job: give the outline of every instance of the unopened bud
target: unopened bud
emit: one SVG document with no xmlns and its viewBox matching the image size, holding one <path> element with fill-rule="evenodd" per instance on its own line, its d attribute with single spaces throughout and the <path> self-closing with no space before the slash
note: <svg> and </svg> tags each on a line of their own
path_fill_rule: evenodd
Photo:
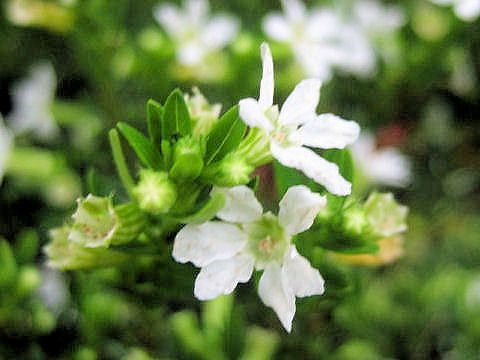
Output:
<svg viewBox="0 0 480 360">
<path fill-rule="evenodd" d="M 170 170 L 170 176 L 175 179 L 183 180 L 188 179 L 194 179 L 199 176 L 203 168 L 203 158 L 200 143 L 198 140 L 188 137 L 182 138 L 175 144 L 173 158 L 173 164 Z"/>
<path fill-rule="evenodd" d="M 366 232 L 369 227 L 369 223 L 363 210 L 356 206 L 352 206 L 344 211 L 344 217 L 343 226 L 346 233 L 356 236 L 360 236 Z"/>
<path fill-rule="evenodd" d="M 167 172 L 156 172 L 152 170 L 142 170 L 140 173 L 140 180 L 133 190 L 133 192 L 138 202 L 140 208 L 145 211 L 156 214 L 159 213 L 164 213 L 168 212 L 175 202 L 177 198 L 177 193 L 176 186 L 169 180 Z"/>
<path fill-rule="evenodd" d="M 224 187 L 230 187 L 242 184 L 247 184 L 250 180 L 250 174 L 253 172 L 254 168 L 251 164 L 249 164 L 245 158 L 234 153 L 230 153 L 223 159 L 219 163 L 214 165 L 207 173 L 212 183 L 217 186 Z"/>
<path fill-rule="evenodd" d="M 389 237 L 402 232 L 406 231 L 407 227 L 406 222 L 406 217 L 408 212 L 408 208 L 396 202 L 396 201 L 391 193 L 379 194 L 381 193 L 373 192 L 368 198 L 363 207 L 366 216 L 374 234 L 383 237 Z"/>
</svg>

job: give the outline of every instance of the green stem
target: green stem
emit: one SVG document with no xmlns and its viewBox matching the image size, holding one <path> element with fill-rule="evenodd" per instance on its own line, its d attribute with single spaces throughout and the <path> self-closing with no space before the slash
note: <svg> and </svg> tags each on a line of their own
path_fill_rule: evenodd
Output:
<svg viewBox="0 0 480 360">
<path fill-rule="evenodd" d="M 111 129 L 109 133 L 109 138 L 113 156 L 116 166 L 117 170 L 122 182 L 130 197 L 133 198 L 132 191 L 135 185 L 127 166 L 120 142 L 118 133 L 116 129 Z"/>
</svg>

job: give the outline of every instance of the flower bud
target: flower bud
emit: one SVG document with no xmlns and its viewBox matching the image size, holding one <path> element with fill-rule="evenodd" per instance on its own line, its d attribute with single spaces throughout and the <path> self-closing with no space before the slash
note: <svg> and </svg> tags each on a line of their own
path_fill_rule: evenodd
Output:
<svg viewBox="0 0 480 360">
<path fill-rule="evenodd" d="M 55 229 L 50 232 L 51 241 L 48 245 L 44 247 L 44 251 L 48 257 L 47 265 L 54 268 L 58 268 L 64 270 L 74 270 L 114 266 L 119 265 L 128 261 L 130 257 L 124 253 L 100 247 L 96 248 L 87 248 L 69 240 L 69 235 L 71 231 L 71 227 L 65 226 L 60 228 Z"/>
<path fill-rule="evenodd" d="M 73 215 L 74 222 L 68 238 L 72 241 L 88 248 L 99 247 L 107 247 L 111 244 L 122 244 L 130 241 L 140 234 L 147 220 L 134 203 L 127 203 L 113 208 L 111 197 L 99 197 L 89 194 L 86 199 L 77 199 L 78 205 L 77 211 Z"/>
<path fill-rule="evenodd" d="M 368 198 L 363 207 L 366 216 L 374 234 L 383 237 L 389 237 L 402 232 L 406 231 L 407 227 L 406 222 L 406 218 L 408 210 L 406 206 L 401 205 L 395 201 L 393 194 L 389 193 L 381 194 L 374 191 Z"/>
<path fill-rule="evenodd" d="M 199 176 L 203 168 L 203 156 L 201 146 L 199 141 L 195 139 L 187 137 L 183 137 L 174 145 L 173 164 L 170 170 L 170 176 L 175 179 L 183 180 L 188 179 L 193 179 Z"/>
<path fill-rule="evenodd" d="M 242 184 L 247 184 L 250 180 L 250 174 L 253 172 L 254 168 L 244 157 L 234 153 L 230 153 L 218 163 L 214 165 L 205 172 L 205 176 L 208 177 L 210 182 L 217 186 L 224 187 L 231 187 Z"/>
<path fill-rule="evenodd" d="M 191 117 L 194 124 L 192 132 L 194 137 L 204 136 L 208 135 L 215 124 L 218 120 L 221 109 L 221 104 L 210 104 L 196 86 L 192 90 L 194 95 L 185 94 L 184 97 Z"/>
<path fill-rule="evenodd" d="M 345 232 L 351 235 L 356 236 L 360 236 L 364 234 L 369 228 L 369 223 L 367 219 L 366 215 L 363 209 L 362 209 L 357 206 L 352 206 L 344 211 L 343 226 Z"/>
<path fill-rule="evenodd" d="M 145 211 L 156 214 L 168 212 L 175 202 L 177 198 L 177 193 L 176 186 L 169 179 L 167 173 L 163 172 L 156 172 L 152 170 L 147 170 L 145 169 L 140 172 L 140 180 L 133 190 L 133 193 L 137 200 L 140 208 Z"/>
</svg>

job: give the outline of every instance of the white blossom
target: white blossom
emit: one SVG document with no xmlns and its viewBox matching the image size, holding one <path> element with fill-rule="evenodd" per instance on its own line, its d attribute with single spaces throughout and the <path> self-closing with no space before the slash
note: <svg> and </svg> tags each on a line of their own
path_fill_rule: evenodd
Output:
<svg viewBox="0 0 480 360">
<path fill-rule="evenodd" d="M 183 9 L 171 4 L 160 4 L 153 9 L 155 19 L 163 27 L 166 32 L 177 44 L 177 57 L 179 62 L 184 65 L 193 66 L 202 62 L 206 55 L 219 50 L 232 41 L 238 31 L 239 25 L 238 20 L 231 16 L 223 14 L 209 17 L 209 3 L 205 0 L 185 0 Z"/>
<path fill-rule="evenodd" d="M 27 131 L 31 131 L 39 138 L 45 140 L 51 139 L 58 134 L 59 130 L 51 112 L 51 108 L 55 96 L 56 84 L 56 78 L 54 70 L 50 63 L 44 62 L 36 65 L 32 67 L 28 77 L 15 84 L 12 91 L 13 103 L 13 110 L 7 119 L 11 127 L 15 133 L 19 133 Z"/>
<path fill-rule="evenodd" d="M 376 149 L 375 140 L 371 134 L 362 134 L 356 143 L 352 147 L 352 151 L 355 163 L 359 168 L 360 172 L 372 182 L 387 185 L 401 187 L 408 185 L 411 179 L 411 165 L 409 159 L 405 156 L 397 149 L 393 147 L 385 147 L 380 149 Z"/>
<path fill-rule="evenodd" d="M 268 14 L 263 21 L 263 30 L 271 39 L 281 42 L 285 42 L 291 45 L 295 57 L 309 77 L 313 77 L 323 80 L 327 80 L 331 77 L 332 69 L 336 67 L 342 70 L 364 76 L 372 73 L 375 66 L 375 55 L 364 32 L 360 31 L 354 26 L 344 21 L 342 17 L 331 9 L 325 7 L 312 9 L 309 13 L 301 1 L 297 0 L 282 0 L 282 6 L 285 14 L 275 13 Z"/>
<path fill-rule="evenodd" d="M 429 0 L 432 2 L 439 5 L 444 6 L 453 6 L 454 11 L 456 15 L 461 19 L 467 21 L 472 21 L 476 19 L 480 14 L 480 0 Z"/>
<path fill-rule="evenodd" d="M 271 39 L 290 44 L 295 57 L 308 76 L 326 80 L 330 78 L 334 68 L 361 76 L 368 76 L 374 73 L 376 60 L 375 52 L 372 43 L 374 39 L 396 29 L 404 23 L 404 16 L 400 9 L 392 6 L 388 7 L 372 0 L 356 1 L 350 14 L 343 14 L 333 8 L 323 7 L 308 11 L 300 0 L 282 0 L 283 14 L 277 13 L 268 14 L 263 21 L 263 30 Z"/>
<path fill-rule="evenodd" d="M 7 161 L 8 161 L 13 144 L 13 135 L 10 131 L 4 124 L 2 117 L 0 115 L 0 184 L 1 184 L 3 176 Z"/>
<path fill-rule="evenodd" d="M 261 205 L 250 188 L 243 186 L 228 188 L 216 188 L 212 191 L 226 194 L 226 205 L 217 215 L 220 221 L 211 221 L 198 225 L 186 225 L 176 236 L 173 249 L 173 258 L 180 263 L 192 262 L 196 266 L 202 268 L 195 281 L 194 295 L 201 300 L 209 300 L 223 294 L 230 294 L 239 283 L 248 282 L 254 269 L 264 271 L 259 284 L 259 296 L 266 305 L 273 308 L 286 330 L 290 333 L 295 310 L 295 298 L 323 294 L 324 290 L 324 281 L 319 272 L 311 266 L 307 259 L 301 256 L 291 242 L 292 236 L 310 228 L 317 214 L 326 205 L 326 198 L 310 191 L 307 187 L 301 185 L 292 187 L 288 190 L 279 205 L 280 209 L 278 217 L 269 212 L 264 213 Z"/>
<path fill-rule="evenodd" d="M 351 193 L 351 184 L 342 177 L 336 164 L 327 161 L 306 146 L 327 149 L 335 148 L 341 149 L 355 141 L 359 135 L 360 129 L 356 122 L 344 120 L 332 114 L 316 115 L 316 109 L 319 99 L 321 82 L 317 79 L 307 79 L 299 83 L 285 101 L 280 112 L 277 105 L 273 105 L 274 80 L 273 67 L 273 61 L 268 44 L 263 43 L 261 47 L 263 66 L 263 75 L 260 87 L 260 95 L 258 101 L 252 98 L 242 99 L 239 103 L 239 113 L 244 122 L 252 128 L 259 128 L 264 131 L 270 142 L 270 152 L 282 165 L 300 170 L 334 194 L 343 196 Z"/>
</svg>

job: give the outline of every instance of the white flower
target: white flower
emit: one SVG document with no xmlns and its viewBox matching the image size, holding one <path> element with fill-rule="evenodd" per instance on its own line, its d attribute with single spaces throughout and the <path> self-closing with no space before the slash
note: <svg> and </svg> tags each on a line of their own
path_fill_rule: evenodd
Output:
<svg viewBox="0 0 480 360">
<path fill-rule="evenodd" d="M 411 177 L 411 165 L 409 159 L 403 155 L 395 147 L 387 147 L 380 149 L 376 149 L 374 137 L 369 134 L 363 134 L 352 147 L 352 151 L 355 162 L 359 167 L 363 175 L 373 182 L 392 186 L 403 187 L 409 184 Z"/>
<path fill-rule="evenodd" d="M 3 176 L 4 171 L 10 154 L 13 143 L 13 134 L 5 126 L 2 118 L 0 115 L 0 184 L 1 184 Z"/>
<path fill-rule="evenodd" d="M 326 198 L 312 192 L 306 186 L 294 186 L 289 189 L 279 204 L 280 209 L 278 217 L 269 212 L 263 213 L 262 207 L 251 189 L 245 186 L 238 186 L 231 188 L 215 188 L 213 192 L 222 191 L 226 196 L 226 205 L 216 216 L 223 221 L 212 221 L 199 225 L 186 225 L 176 236 L 173 249 L 173 258 L 180 263 L 192 262 L 196 266 L 202 268 L 195 281 L 194 295 L 201 300 L 209 300 L 223 294 L 230 294 L 239 282 L 243 283 L 249 280 L 254 269 L 264 271 L 259 284 L 259 296 L 266 305 L 273 308 L 286 330 L 290 332 L 295 310 L 295 296 L 300 297 L 324 294 L 324 281 L 319 272 L 311 266 L 307 259 L 298 254 L 295 246 L 291 244 L 291 237 L 310 228 L 317 214 L 326 205 Z"/>
<path fill-rule="evenodd" d="M 292 48 L 294 56 L 301 65 L 308 76 L 317 78 L 321 80 L 328 80 L 331 76 L 332 68 L 337 67 L 343 70 L 364 76 L 372 73 L 375 67 L 375 55 L 364 31 L 359 31 L 358 27 L 346 22 L 335 12 L 327 8 L 317 8 L 309 12 L 299 0 L 282 0 L 282 6 L 285 14 L 273 13 L 266 16 L 263 22 L 263 31 L 273 40 L 289 43 Z"/>
<path fill-rule="evenodd" d="M 31 68 L 29 76 L 19 82 L 14 86 L 12 91 L 13 101 L 13 110 L 8 119 L 10 125 L 15 133 L 27 131 L 33 131 L 36 136 L 44 140 L 48 140 L 57 135 L 59 131 L 51 112 L 51 107 L 54 99 L 56 87 L 56 78 L 54 70 L 50 63 L 40 63 Z"/>
<path fill-rule="evenodd" d="M 472 21 L 476 19 L 480 14 L 480 0 L 429 0 L 432 2 L 439 5 L 445 6 L 449 6 L 449 5 L 454 7 L 454 11 L 457 16 L 463 20 L 468 21 Z"/>
<path fill-rule="evenodd" d="M 394 6 L 387 6 L 375 0 L 365 0 L 356 2 L 353 7 L 353 13 L 354 21 L 365 31 L 371 36 L 381 35 L 383 33 L 392 31 L 403 25 L 405 22 L 405 16 L 400 7 Z"/>
<path fill-rule="evenodd" d="M 222 48 L 233 40 L 238 31 L 239 25 L 237 19 L 227 15 L 219 15 L 208 18 L 209 6 L 207 0 L 185 0 L 184 9 L 180 9 L 176 5 L 170 4 L 163 4 L 159 5 L 154 8 L 154 16 L 168 34 L 178 45 L 178 51 L 177 55 L 178 61 L 182 64 L 192 66 L 201 63 L 205 56 Z"/>
<path fill-rule="evenodd" d="M 326 187 L 329 192 L 338 195 L 348 195 L 351 191 L 351 184 L 340 175 L 338 166 L 325 160 L 306 146 L 327 149 L 335 148 L 341 149 L 355 141 L 359 135 L 360 129 L 356 122 L 344 120 L 332 114 L 325 114 L 317 115 L 315 111 L 319 100 L 321 82 L 317 79 L 310 79 L 304 80 L 298 84 L 286 100 L 279 113 L 278 106 L 273 106 L 274 78 L 272 57 L 268 44 L 263 43 L 261 47 L 263 66 L 263 75 L 260 86 L 260 95 L 258 101 L 252 98 L 242 99 L 239 103 L 239 114 L 246 124 L 253 128 L 260 128 L 266 133 L 270 142 L 270 152 L 282 165 L 300 170 L 318 183 Z"/>
</svg>

